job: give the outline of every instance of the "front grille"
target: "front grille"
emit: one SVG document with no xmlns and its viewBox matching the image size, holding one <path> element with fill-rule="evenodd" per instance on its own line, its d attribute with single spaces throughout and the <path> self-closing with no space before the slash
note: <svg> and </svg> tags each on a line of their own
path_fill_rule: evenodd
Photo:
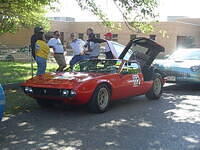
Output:
<svg viewBox="0 0 200 150">
<path fill-rule="evenodd" d="M 62 95 L 61 92 L 62 92 L 61 89 L 49 88 L 31 88 L 33 89 L 33 93 L 34 95 L 38 95 L 53 96 L 61 96 Z"/>
<path fill-rule="evenodd" d="M 184 77 L 190 77 L 190 74 L 186 72 L 182 72 L 172 71 L 166 71 L 166 74 L 169 76 Z"/>
</svg>

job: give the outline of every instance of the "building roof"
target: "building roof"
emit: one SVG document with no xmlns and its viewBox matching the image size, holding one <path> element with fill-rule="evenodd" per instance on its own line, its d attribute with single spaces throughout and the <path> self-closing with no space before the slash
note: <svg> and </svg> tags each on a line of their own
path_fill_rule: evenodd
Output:
<svg viewBox="0 0 200 150">
<path fill-rule="evenodd" d="M 199 26 L 200 26 L 200 18 L 181 18 L 174 20 L 177 22 L 188 24 Z"/>
</svg>

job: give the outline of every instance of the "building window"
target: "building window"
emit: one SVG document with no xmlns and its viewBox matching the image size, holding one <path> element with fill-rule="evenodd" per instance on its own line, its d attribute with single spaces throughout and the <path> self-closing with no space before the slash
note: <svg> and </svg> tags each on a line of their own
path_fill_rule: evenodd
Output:
<svg viewBox="0 0 200 150">
<path fill-rule="evenodd" d="M 152 40 L 156 40 L 156 35 L 149 35 L 149 38 Z"/>
<path fill-rule="evenodd" d="M 136 39 L 137 35 L 135 34 L 131 34 L 130 36 L 130 40 L 132 40 Z"/>
<path fill-rule="evenodd" d="M 100 38 L 100 34 L 98 33 L 99 34 L 95 34 L 96 39 L 97 38 Z"/>
<path fill-rule="evenodd" d="M 118 34 L 113 34 L 112 37 L 113 42 L 114 41 L 118 41 Z"/>
<path fill-rule="evenodd" d="M 177 40 L 176 45 L 177 43 L 177 48 L 190 48 L 195 47 L 195 41 L 194 43 L 195 39 L 195 38 L 191 36 L 177 36 Z"/>
<path fill-rule="evenodd" d="M 84 33 L 79 33 L 78 36 L 78 38 L 84 40 Z"/>
</svg>

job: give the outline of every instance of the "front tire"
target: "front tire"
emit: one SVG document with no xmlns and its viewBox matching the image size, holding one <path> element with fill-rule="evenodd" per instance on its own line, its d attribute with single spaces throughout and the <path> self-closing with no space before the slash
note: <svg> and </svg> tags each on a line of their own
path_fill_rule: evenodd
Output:
<svg viewBox="0 0 200 150">
<path fill-rule="evenodd" d="M 100 85 L 96 88 L 92 97 L 89 103 L 88 104 L 88 110 L 93 113 L 102 113 L 106 111 L 109 105 L 110 101 L 111 93 L 107 85 L 106 84 L 102 84 Z"/>
<path fill-rule="evenodd" d="M 162 94 L 163 86 L 163 81 L 161 75 L 159 73 L 155 73 L 153 76 L 153 84 L 151 89 L 145 94 L 148 99 L 152 100 L 156 100 L 160 98 Z"/>
</svg>

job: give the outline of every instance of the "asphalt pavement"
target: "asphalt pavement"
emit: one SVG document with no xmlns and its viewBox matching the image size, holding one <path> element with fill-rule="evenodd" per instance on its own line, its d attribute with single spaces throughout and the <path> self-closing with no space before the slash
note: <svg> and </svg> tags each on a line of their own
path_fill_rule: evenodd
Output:
<svg viewBox="0 0 200 150">
<path fill-rule="evenodd" d="M 145 96 L 141 96 L 115 102 L 112 103 L 109 111 L 102 114 L 94 114 L 88 113 L 84 107 L 63 108 L 45 109 L 41 109 L 16 115 L 9 118 L 4 118 L 0 125 L 0 150 L 36 150 L 40 149 L 71 150 L 200 150 L 200 92 L 200 87 L 192 86 L 176 86 L 168 84 L 164 89 L 164 93 L 160 100 L 152 101 L 146 99 Z"/>
</svg>

